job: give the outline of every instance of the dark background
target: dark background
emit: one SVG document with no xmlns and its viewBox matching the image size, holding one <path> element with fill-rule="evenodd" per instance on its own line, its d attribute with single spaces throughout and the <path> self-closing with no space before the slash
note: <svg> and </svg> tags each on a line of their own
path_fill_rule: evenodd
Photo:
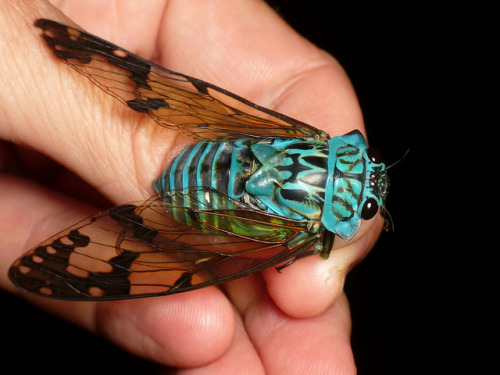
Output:
<svg viewBox="0 0 500 375">
<path fill-rule="evenodd" d="M 388 164 L 399 161 L 409 148 L 409 154 L 390 170 L 391 185 L 387 206 L 395 228 L 383 235 L 369 256 L 351 272 L 346 281 L 346 292 L 350 300 L 353 320 L 352 346 L 360 374 L 500 374 L 499 310 L 497 306 L 499 279 L 494 255 L 499 250 L 494 241 L 493 214 L 497 200 L 493 158 L 498 136 L 491 132 L 497 124 L 491 119 L 483 119 L 485 110 L 480 82 L 492 88 L 488 66 L 490 52 L 498 48 L 498 42 L 488 44 L 488 10 L 463 9 L 420 3 L 393 6 L 369 5 L 352 2 L 340 5 L 335 2 L 296 2 L 284 0 L 268 0 L 270 4 L 300 33 L 336 57 L 347 71 L 359 96 L 371 145 L 379 149 Z M 8 327 L 2 338 L 21 355 L 13 369 L 39 368 L 56 373 L 73 370 L 147 374 L 151 365 L 120 351 L 102 340 L 33 309 L 23 302 L 6 295 L 2 304 L 2 320 Z"/>
<path fill-rule="evenodd" d="M 498 118 L 486 115 L 490 101 L 483 96 L 496 95 L 489 64 L 498 60 L 492 56 L 498 33 L 493 33 L 488 9 L 420 2 L 390 5 L 355 2 L 331 2 L 322 6 L 306 6 L 303 2 L 273 1 L 281 15 L 303 35 L 336 57 L 350 76 L 361 103 L 370 144 L 379 149 L 388 164 L 398 161 L 409 148 L 409 154 L 389 171 L 391 183 L 387 204 L 395 229 L 383 235 L 367 258 L 348 275 L 345 289 L 351 305 L 353 323 L 352 344 L 359 374 L 500 374 L 500 332 L 498 299 L 500 282 L 497 258 L 498 244 L 493 242 L 498 184 L 495 179 L 497 172 L 493 166 L 498 142 Z"/>
</svg>

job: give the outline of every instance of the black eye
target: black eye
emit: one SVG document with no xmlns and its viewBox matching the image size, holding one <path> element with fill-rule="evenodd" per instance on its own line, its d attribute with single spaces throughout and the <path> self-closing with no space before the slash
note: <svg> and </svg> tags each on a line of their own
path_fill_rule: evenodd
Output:
<svg viewBox="0 0 500 375">
<path fill-rule="evenodd" d="M 368 148 L 366 151 L 368 157 L 370 161 L 376 164 L 380 164 L 382 161 L 382 157 L 379 151 L 373 148 Z"/>
<path fill-rule="evenodd" d="M 378 210 L 378 205 L 375 199 L 373 198 L 368 198 L 365 202 L 362 209 L 361 214 L 361 218 L 365 220 L 368 220 L 372 218 L 377 214 Z"/>
</svg>

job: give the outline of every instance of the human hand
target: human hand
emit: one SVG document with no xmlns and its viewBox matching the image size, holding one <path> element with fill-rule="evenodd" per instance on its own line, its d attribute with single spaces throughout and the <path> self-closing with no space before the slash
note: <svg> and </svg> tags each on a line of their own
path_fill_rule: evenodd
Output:
<svg viewBox="0 0 500 375">
<path fill-rule="evenodd" d="M 303 259 L 277 273 L 275 269 L 225 284 L 224 293 L 213 287 L 188 293 L 149 299 L 92 303 L 64 302 L 25 296 L 36 304 L 92 331 L 103 335 L 129 351 L 165 365 L 195 369 L 200 373 L 305 373 L 353 373 L 354 365 L 349 345 L 350 322 L 347 302 L 342 292 L 344 278 L 349 269 L 368 252 L 379 233 L 381 220 L 366 223 L 354 241 L 333 252 L 327 262 L 315 256 Z M 83 28 L 170 69 L 201 78 L 258 103 L 314 125 L 334 136 L 363 127 L 361 114 L 353 91 L 345 74 L 333 59 L 297 35 L 263 3 L 244 0 L 221 1 L 204 3 L 151 1 L 147 2 L 108 2 L 98 8 L 92 2 L 60 1 L 54 3 Z M 0 3 L 0 14 L 8 43 L 1 44 L 2 76 L 7 77 L 2 88 L 0 137 L 43 153 L 73 171 L 115 204 L 145 199 L 153 194 L 151 183 L 190 140 L 154 124 L 146 117 L 135 114 L 94 87 L 85 79 L 51 57 L 32 21 L 41 17 L 72 23 L 43 1 L 5 2 Z M 83 184 L 74 175 L 51 176 L 49 189 L 26 179 L 3 174 L 0 178 L 0 253 L 3 258 L 0 282 L 5 289 L 14 290 L 6 278 L 8 265 L 31 246 L 97 210 L 60 193 L 76 194 Z M 49 170 L 42 166 L 37 172 L 46 176 Z M 41 157 L 35 156 L 26 160 L 31 165 Z M 7 162 L 9 156 L 5 151 L 0 162 Z"/>
</svg>

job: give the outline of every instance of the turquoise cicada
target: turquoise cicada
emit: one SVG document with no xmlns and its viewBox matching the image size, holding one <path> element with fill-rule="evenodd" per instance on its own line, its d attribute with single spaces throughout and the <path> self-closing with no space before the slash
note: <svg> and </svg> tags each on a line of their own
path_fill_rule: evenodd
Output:
<svg viewBox="0 0 500 375">
<path fill-rule="evenodd" d="M 349 242 L 357 232 L 362 220 L 374 217 L 384 202 L 388 186 L 386 171 L 378 153 L 371 149 L 358 131 L 330 139 L 327 134 L 309 125 L 255 104 L 206 82 L 162 68 L 98 37 L 51 20 L 40 19 L 34 24 L 43 30 L 43 38 L 57 57 L 134 111 L 147 114 L 161 126 L 178 130 L 198 140 L 177 156 L 153 184 L 157 195 L 142 203 L 122 205 L 97 214 L 48 239 L 17 260 L 10 269 L 9 276 L 18 287 L 33 293 L 53 298 L 77 300 L 107 300 L 154 296 L 183 292 L 245 276 L 273 266 L 283 267 L 304 256 L 317 253 L 328 258 L 336 235 Z"/>
</svg>

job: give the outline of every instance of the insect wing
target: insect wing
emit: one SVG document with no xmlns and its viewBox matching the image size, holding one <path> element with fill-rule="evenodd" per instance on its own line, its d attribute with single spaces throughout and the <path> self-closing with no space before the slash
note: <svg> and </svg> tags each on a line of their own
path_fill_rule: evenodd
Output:
<svg viewBox="0 0 500 375">
<path fill-rule="evenodd" d="M 34 24 L 43 30 L 43 38 L 56 56 L 89 79 L 97 86 L 135 111 L 147 114 L 159 124 L 168 128 L 180 131 L 197 139 L 212 139 L 224 136 L 226 140 L 247 136 L 262 137 L 309 137 L 317 135 L 322 138 L 328 138 L 327 134 L 307 124 L 257 105 L 247 100 L 204 81 L 165 69 L 109 42 L 81 30 L 46 19 L 39 19 Z"/>
<path fill-rule="evenodd" d="M 88 218 L 45 241 L 17 260 L 9 269 L 9 277 L 18 287 L 32 293 L 52 298 L 74 300 L 107 300 L 145 297 L 178 293 L 217 284 L 254 273 L 281 263 L 306 251 L 311 245 L 308 236 L 291 247 L 289 242 L 308 231 L 304 223 L 241 209 L 213 210 L 212 215 L 223 217 L 229 222 L 250 223 L 269 230 L 279 226 L 282 238 L 261 237 L 261 241 L 234 233 L 226 227 L 222 229 L 205 225 L 206 221 L 197 223 L 198 229 L 178 223 L 168 211 L 173 208 L 156 198 L 139 205 L 129 204 L 116 207 Z M 210 210 L 197 212 L 185 207 L 186 213 L 194 217 Z"/>
</svg>

